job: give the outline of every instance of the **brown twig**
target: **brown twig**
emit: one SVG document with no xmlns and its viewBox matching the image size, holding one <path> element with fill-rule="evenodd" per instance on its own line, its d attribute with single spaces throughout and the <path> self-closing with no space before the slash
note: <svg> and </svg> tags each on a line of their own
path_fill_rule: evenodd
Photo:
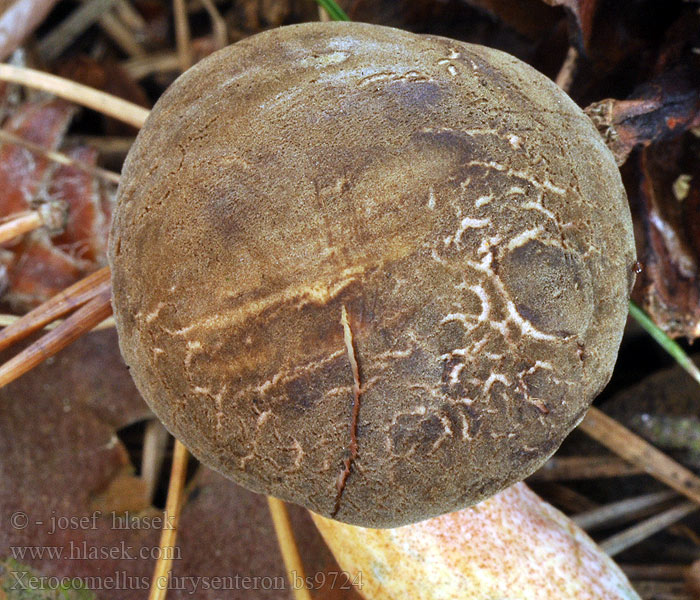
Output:
<svg viewBox="0 0 700 600">
<path fill-rule="evenodd" d="M 564 61 L 560 70 L 556 77 L 555 82 L 564 92 L 569 93 L 572 86 L 578 65 L 579 54 L 576 48 L 572 46 L 570 46 Z"/>
<path fill-rule="evenodd" d="M 162 52 L 148 55 L 141 57 L 128 60 L 122 63 L 122 67 L 135 79 L 139 80 L 149 75 L 156 73 L 177 71 L 180 67 L 180 59 L 176 52 Z"/>
<path fill-rule="evenodd" d="M 677 497 L 676 492 L 669 490 L 638 496 L 607 504 L 591 510 L 575 515 L 572 519 L 581 529 L 590 530 L 608 526 L 612 524 L 631 520 L 647 514 L 654 509 Z"/>
<path fill-rule="evenodd" d="M 13 381 L 73 342 L 96 325 L 112 314 L 111 297 L 111 286 L 109 282 L 104 282 L 98 286 L 95 296 L 57 327 L 32 344 L 0 367 L 0 388 Z"/>
<path fill-rule="evenodd" d="M 688 501 L 684 501 L 671 508 L 639 523 L 623 531 L 608 538 L 599 544 L 600 546 L 608 555 L 613 556 L 653 535 L 699 509 L 700 507 L 694 502 Z"/>
<path fill-rule="evenodd" d="M 554 457 L 550 459 L 537 471 L 529 478 L 534 481 L 548 481 L 571 480 L 590 479 L 606 477 L 615 477 L 638 474 L 644 471 L 640 468 L 614 456 L 595 456 Z"/>
<path fill-rule="evenodd" d="M 617 454 L 625 460 L 641 468 L 646 472 L 696 503 L 700 505 L 700 478 L 634 433 L 595 407 L 591 407 L 587 415 L 581 423 L 579 427 L 591 437 Z"/>
<path fill-rule="evenodd" d="M 0 67 L 0 80 L 24 85 L 50 93 L 54 95 L 92 109 L 139 128 L 142 127 L 150 111 L 142 107 L 114 96 L 54 75 L 31 69 L 11 65 L 2 63 Z"/>
<path fill-rule="evenodd" d="M 48 159 L 61 164 L 74 167 L 83 171 L 95 177 L 100 178 L 119 185 L 120 178 L 119 174 L 102 168 L 86 164 L 80 161 L 77 161 L 62 153 L 47 149 L 6 131 L 0 129 L 0 141 L 8 142 L 27 149 Z"/>
<path fill-rule="evenodd" d="M 687 565 L 671 564 L 621 564 L 620 567 L 629 579 L 654 579 L 667 581 L 682 580 L 686 577 L 689 569 Z"/>
<path fill-rule="evenodd" d="M 114 0 L 89 0 L 76 9 L 47 35 L 39 43 L 39 53 L 45 61 L 50 62 L 56 58 L 81 34 L 94 23 L 110 8 Z"/>
<path fill-rule="evenodd" d="M 173 0 L 176 35 L 176 43 L 181 72 L 187 70 L 192 64 L 192 54 L 189 24 L 185 0 Z"/>
<path fill-rule="evenodd" d="M 12 344 L 24 338 L 60 317 L 89 302 L 109 285 L 110 271 L 109 267 L 104 267 L 69 287 L 35 309 L 31 311 L 12 324 L 0 331 L 0 352 Z"/>
<path fill-rule="evenodd" d="M 27 211 L 12 217 L 11 219 L 0 224 L 0 243 L 5 243 L 17 237 L 35 230 L 43 226 L 44 222 L 40 213 L 36 211 Z"/>
<path fill-rule="evenodd" d="M 5 328 L 18 322 L 22 317 L 16 315 L 4 313 L 0 313 L 0 328 Z M 103 330 L 115 327 L 115 322 L 113 317 L 109 317 L 94 327 L 91 331 Z M 48 330 L 52 330 L 65 321 L 58 319 L 41 327 L 41 329 Z"/>
<path fill-rule="evenodd" d="M 217 49 L 220 49 L 224 47 L 228 44 L 228 35 L 225 21 L 212 0 L 200 0 L 205 10 L 208 14 L 212 24 L 212 31 Z"/>
<path fill-rule="evenodd" d="M 183 495 L 188 457 L 187 448 L 176 438 L 174 447 L 172 467 L 170 477 L 164 517 L 164 526 L 161 533 L 159 557 L 155 567 L 149 596 L 149 600 L 163 600 L 167 594 L 169 575 L 172 568 L 172 562 L 175 555 L 175 545 L 179 520 L 183 503 Z"/>
<path fill-rule="evenodd" d="M 285 505 L 281 500 L 268 496 L 268 505 L 278 542 L 285 566 L 289 582 L 296 600 L 311 600 L 311 596 L 306 584 L 303 566 Z M 303 585 L 297 585 L 296 581 L 302 581 Z"/>
<path fill-rule="evenodd" d="M 133 57 L 145 56 L 146 52 L 133 33 L 116 15 L 111 12 L 105 12 L 99 19 L 100 26 L 105 32 L 128 56 Z"/>
<path fill-rule="evenodd" d="M 598 504 L 579 492 L 557 482 L 550 481 L 540 482 L 535 484 L 535 490 L 538 494 L 546 497 L 548 501 L 566 512 L 575 514 L 593 510 L 599 506 Z"/>
<path fill-rule="evenodd" d="M 100 136 L 76 135 L 74 136 L 67 136 L 65 140 L 67 144 L 82 144 L 91 146 L 96 150 L 104 160 L 108 161 L 118 159 L 123 159 L 128 152 L 135 139 L 134 137 Z"/>
</svg>

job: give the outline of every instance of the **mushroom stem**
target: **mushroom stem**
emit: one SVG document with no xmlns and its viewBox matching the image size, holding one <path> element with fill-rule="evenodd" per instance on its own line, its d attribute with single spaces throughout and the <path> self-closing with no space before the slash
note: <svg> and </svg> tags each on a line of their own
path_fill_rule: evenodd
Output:
<svg viewBox="0 0 700 600">
<path fill-rule="evenodd" d="M 4 223 L 0 224 L 0 243 L 5 243 L 15 238 L 40 228 L 43 224 L 43 219 L 40 213 L 36 211 L 27 211 L 13 217 Z"/>
<path fill-rule="evenodd" d="M 171 472 L 164 516 L 164 526 L 161 533 L 159 557 L 155 567 L 149 596 L 149 600 L 161 600 L 165 598 L 167 592 L 169 575 L 171 571 L 179 519 L 183 502 L 183 495 L 188 457 L 187 449 L 179 440 L 175 439 Z"/>
<path fill-rule="evenodd" d="M 40 329 L 49 323 L 73 310 L 82 306 L 94 298 L 103 289 L 104 285 L 109 283 L 110 275 L 110 267 L 104 267 L 95 272 L 62 291 L 12 324 L 0 331 L 0 351 Z"/>
<path fill-rule="evenodd" d="M 0 388 L 13 381 L 70 344 L 112 314 L 111 297 L 111 284 L 107 281 L 100 284 L 94 297 L 57 327 L 32 344 L 0 367 Z"/>
</svg>

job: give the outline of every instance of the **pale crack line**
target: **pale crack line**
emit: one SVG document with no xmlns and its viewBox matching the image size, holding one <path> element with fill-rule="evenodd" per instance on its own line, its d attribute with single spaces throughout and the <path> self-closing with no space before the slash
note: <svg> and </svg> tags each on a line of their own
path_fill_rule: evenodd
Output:
<svg viewBox="0 0 700 600">
<path fill-rule="evenodd" d="M 338 513 L 340 506 L 340 502 L 344 491 L 346 482 L 351 470 L 352 465 L 357 456 L 357 427 L 362 389 L 360 383 L 360 377 L 358 365 L 353 344 L 353 337 L 348 318 L 346 307 L 342 304 L 341 317 L 341 322 L 344 332 L 344 341 L 353 376 L 353 406 L 352 417 L 350 427 L 350 433 L 351 439 L 349 447 L 349 456 L 343 460 L 344 468 L 338 477 L 336 484 L 337 492 L 334 510 L 331 516 L 334 517 Z"/>
</svg>

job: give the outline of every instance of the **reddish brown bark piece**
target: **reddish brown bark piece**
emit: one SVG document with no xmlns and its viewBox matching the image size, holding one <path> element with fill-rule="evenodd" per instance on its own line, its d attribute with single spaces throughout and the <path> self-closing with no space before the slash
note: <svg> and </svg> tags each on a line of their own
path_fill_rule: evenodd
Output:
<svg viewBox="0 0 700 600">
<path fill-rule="evenodd" d="M 693 159 L 693 135 L 688 133 L 683 140 L 673 140 L 652 145 L 636 153 L 623 170 L 623 177 L 626 183 L 635 225 L 635 235 L 639 260 L 644 267 L 638 277 L 632 296 L 670 336 L 675 337 L 684 336 L 692 340 L 700 336 L 700 274 L 698 270 L 700 259 L 700 190 L 696 184 L 700 179 L 700 166 Z M 684 175 L 691 183 L 686 190 L 680 183 Z"/>
<path fill-rule="evenodd" d="M 0 215 L 7 215 L 28 210 L 40 188 L 42 180 L 51 165 L 49 159 L 34 154 L 14 144 L 4 143 L 0 147 Z M 2 129 L 48 149 L 55 149 L 60 142 L 76 110 L 69 104 L 59 99 L 25 104 L 10 117 Z"/>
<path fill-rule="evenodd" d="M 3 299 L 14 311 L 23 312 L 42 303 L 103 264 L 111 218 L 114 188 L 75 165 L 59 165 L 40 153 L 9 142 L 0 144 L 0 217 L 23 212 L 48 201 L 66 207 L 66 227 L 62 232 L 42 228 L 5 245 L 5 250 L 0 252 L 0 262 L 6 273 L 5 290 L 0 290 Z M 24 103 L 13 112 L 4 126 L 4 130 L 42 148 L 55 149 L 59 147 L 75 111 L 74 106 L 59 100 Z M 79 145 L 67 151 L 68 156 L 81 164 L 94 166 L 98 155 L 93 149 Z"/>
<path fill-rule="evenodd" d="M 50 197 L 67 203 L 70 217 L 63 232 L 52 239 L 53 244 L 60 250 L 77 259 L 97 261 L 103 258 L 106 252 L 107 239 L 105 228 L 109 226 L 110 215 L 106 215 L 102 208 L 103 198 L 101 182 L 83 170 L 73 165 L 62 165 L 57 168 L 49 189 Z M 97 150 L 83 146 L 74 148 L 67 153 L 70 158 L 91 166 L 96 164 Z"/>
<path fill-rule="evenodd" d="M 606 99 L 592 104 L 586 109 L 586 113 L 591 117 L 613 153 L 619 166 L 624 164 L 632 150 L 639 145 L 645 146 L 653 142 L 676 138 L 688 129 L 700 126 L 700 90 L 690 69 L 683 66 L 664 73 L 650 82 L 639 87 L 625 100 Z"/>
</svg>

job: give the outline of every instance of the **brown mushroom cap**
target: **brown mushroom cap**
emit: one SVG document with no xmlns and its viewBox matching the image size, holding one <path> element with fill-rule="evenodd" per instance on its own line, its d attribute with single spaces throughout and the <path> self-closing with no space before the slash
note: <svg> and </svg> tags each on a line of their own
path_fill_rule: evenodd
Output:
<svg viewBox="0 0 700 600">
<path fill-rule="evenodd" d="M 303 505 L 320 514 L 363 526 L 387 527 L 405 524 L 476 503 L 530 474 L 552 454 L 610 378 L 622 333 L 635 257 L 630 215 L 616 163 L 586 115 L 552 82 L 522 62 L 499 51 L 446 39 L 358 23 L 307 23 L 264 32 L 217 52 L 182 75 L 156 104 L 125 165 L 111 241 L 115 311 L 122 352 L 143 395 L 161 420 L 200 460 L 247 487 Z"/>
</svg>

